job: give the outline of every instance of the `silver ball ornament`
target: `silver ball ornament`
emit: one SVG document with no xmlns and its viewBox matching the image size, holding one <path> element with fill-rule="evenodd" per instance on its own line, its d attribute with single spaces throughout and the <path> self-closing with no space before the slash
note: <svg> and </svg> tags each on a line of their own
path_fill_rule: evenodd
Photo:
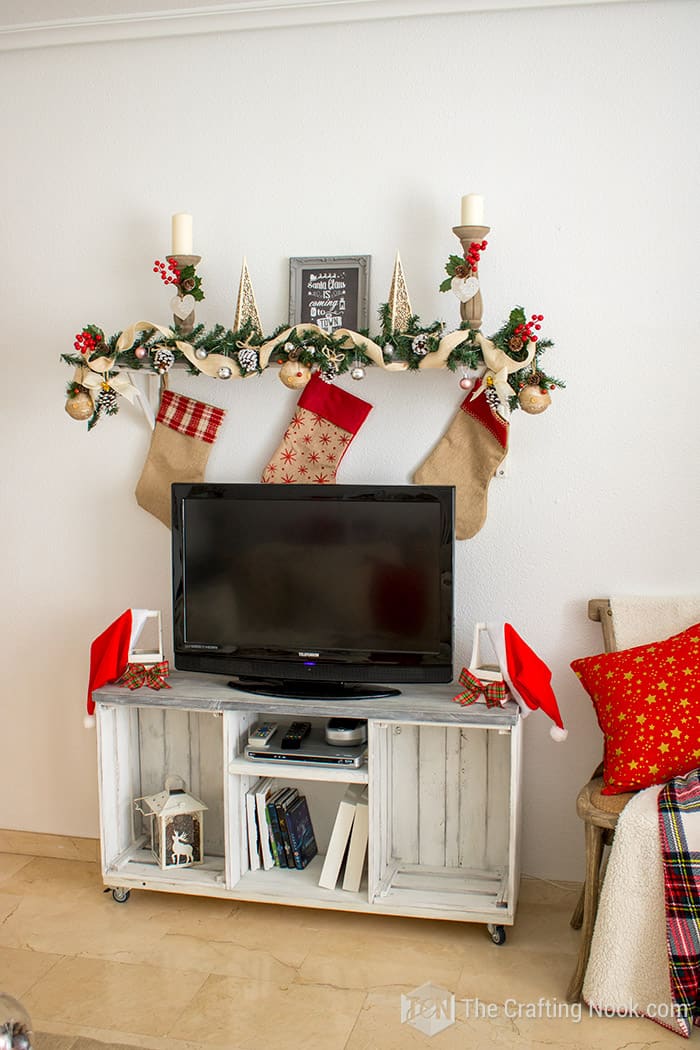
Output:
<svg viewBox="0 0 700 1050">
<path fill-rule="evenodd" d="M 353 380 L 359 381 L 365 378 L 366 373 L 364 368 L 358 365 L 352 368 L 350 375 Z"/>
<path fill-rule="evenodd" d="M 392 359 L 394 351 L 394 346 L 390 343 L 386 343 L 383 347 L 383 356 L 387 359 Z"/>
<path fill-rule="evenodd" d="M 199 360 L 205 360 L 207 357 L 207 351 L 201 347 L 195 350 L 195 357 Z"/>
<path fill-rule="evenodd" d="M 219 378 L 223 380 L 227 380 L 231 378 L 233 373 L 231 368 L 228 366 L 223 366 L 218 369 L 217 374 Z"/>
</svg>

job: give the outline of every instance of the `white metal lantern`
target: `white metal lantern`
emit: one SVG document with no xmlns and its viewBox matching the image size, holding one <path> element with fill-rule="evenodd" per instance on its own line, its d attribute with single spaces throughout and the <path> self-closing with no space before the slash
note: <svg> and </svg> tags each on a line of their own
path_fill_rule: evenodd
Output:
<svg viewBox="0 0 700 1050">
<path fill-rule="evenodd" d="M 482 633 L 488 633 L 486 623 L 476 623 L 474 628 L 472 654 L 469 664 L 469 671 L 482 682 L 503 682 L 504 678 L 497 661 L 495 664 L 489 663 L 484 663 L 481 652 L 481 637 Z"/>
<path fill-rule="evenodd" d="M 151 849 L 161 869 L 170 869 L 190 866 L 203 861 L 203 813 L 209 807 L 185 791 L 184 787 L 170 787 L 166 785 L 165 789 L 156 795 L 134 799 L 135 808 L 149 820 L 151 832 Z"/>
</svg>

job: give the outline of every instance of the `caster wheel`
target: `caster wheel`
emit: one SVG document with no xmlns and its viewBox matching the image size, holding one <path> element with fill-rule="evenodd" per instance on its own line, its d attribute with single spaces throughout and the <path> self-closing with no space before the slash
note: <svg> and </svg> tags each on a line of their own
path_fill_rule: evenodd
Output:
<svg viewBox="0 0 700 1050">
<path fill-rule="evenodd" d="M 506 933 L 505 928 L 501 925 L 488 924 L 488 932 L 494 944 L 501 946 L 506 942 Z"/>
<path fill-rule="evenodd" d="M 112 890 L 112 895 L 115 902 L 120 903 L 125 903 L 129 900 L 130 896 L 130 890 L 122 888 L 116 888 Z"/>
</svg>

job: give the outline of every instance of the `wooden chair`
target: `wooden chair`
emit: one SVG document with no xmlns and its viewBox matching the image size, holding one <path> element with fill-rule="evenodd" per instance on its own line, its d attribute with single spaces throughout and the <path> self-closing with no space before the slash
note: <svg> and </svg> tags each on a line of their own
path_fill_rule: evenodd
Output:
<svg viewBox="0 0 700 1050">
<path fill-rule="evenodd" d="M 612 843 L 619 814 L 633 794 L 624 794 L 609 796 L 602 795 L 603 780 L 602 776 L 603 766 L 601 762 L 590 779 L 579 792 L 576 803 L 577 814 L 584 823 L 586 864 L 584 884 L 570 923 L 574 929 L 581 929 L 582 933 L 577 963 L 567 991 L 567 999 L 571 1002 L 579 1001 L 589 957 L 603 873 L 603 862 L 604 847 Z M 592 599 L 588 604 L 588 619 L 601 622 L 605 652 L 612 652 L 617 648 L 610 604 L 607 599 Z"/>
</svg>

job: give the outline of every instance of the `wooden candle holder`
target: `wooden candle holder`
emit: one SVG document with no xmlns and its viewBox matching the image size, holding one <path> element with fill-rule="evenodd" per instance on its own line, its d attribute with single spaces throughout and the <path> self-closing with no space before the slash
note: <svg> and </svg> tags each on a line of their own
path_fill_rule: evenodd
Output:
<svg viewBox="0 0 700 1050">
<path fill-rule="evenodd" d="M 178 317 L 175 313 L 173 316 L 174 326 L 184 333 L 188 333 L 192 331 L 195 323 L 195 308 L 184 318 Z M 196 269 L 202 257 L 195 255 L 178 255 L 167 255 L 168 261 L 172 260 L 176 262 L 180 270 L 187 266 L 192 266 Z M 178 292 L 178 297 L 183 300 L 188 293 L 182 293 Z"/>
<path fill-rule="evenodd" d="M 460 302 L 460 313 L 462 320 L 468 322 L 471 330 L 480 330 L 483 316 L 483 302 L 480 287 L 475 296 L 466 302 Z M 481 242 L 490 231 L 490 227 L 475 225 L 453 227 L 453 231 L 460 241 L 465 257 L 468 252 L 472 242 Z M 478 270 L 474 275 L 478 277 Z"/>
</svg>

